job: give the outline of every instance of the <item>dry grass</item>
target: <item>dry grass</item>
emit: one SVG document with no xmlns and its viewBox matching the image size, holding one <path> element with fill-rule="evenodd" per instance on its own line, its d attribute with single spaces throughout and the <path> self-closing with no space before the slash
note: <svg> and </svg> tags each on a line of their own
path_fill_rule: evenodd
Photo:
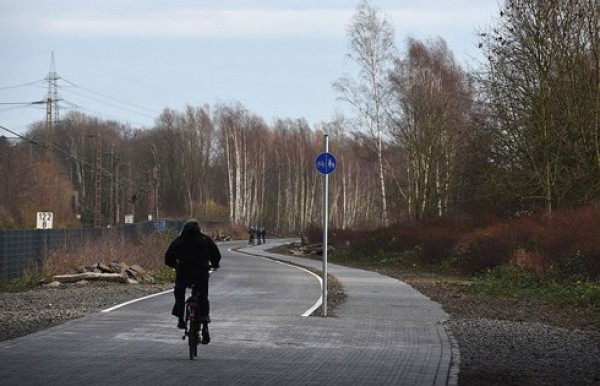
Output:
<svg viewBox="0 0 600 386">
<path fill-rule="evenodd" d="M 152 272 L 157 272 L 164 268 L 164 254 L 170 243 L 179 233 L 175 230 L 168 230 L 161 233 L 154 233 L 150 235 L 141 237 L 134 241 L 129 240 L 124 237 L 106 238 L 96 241 L 88 241 L 79 247 L 69 250 L 60 250 L 52 253 L 44 259 L 43 274 L 47 276 L 71 272 L 81 266 L 101 262 L 106 264 L 112 261 L 124 262 L 129 265 L 138 264 L 146 270 Z M 201 229 L 204 233 L 214 238 L 218 236 L 227 236 L 234 239 L 246 239 L 247 231 L 239 227 L 224 226 L 222 227 Z"/>
<path fill-rule="evenodd" d="M 99 262 L 106 263 L 113 261 L 124 262 L 130 265 L 137 264 L 149 271 L 160 270 L 164 264 L 164 254 L 169 242 L 177 235 L 172 232 L 164 232 L 142 237 L 135 241 L 130 241 L 123 237 L 115 238 L 107 238 L 97 241 L 89 241 L 74 249 L 54 251 L 44 260 L 43 275 L 48 276 L 73 272 L 78 267 Z"/>
</svg>

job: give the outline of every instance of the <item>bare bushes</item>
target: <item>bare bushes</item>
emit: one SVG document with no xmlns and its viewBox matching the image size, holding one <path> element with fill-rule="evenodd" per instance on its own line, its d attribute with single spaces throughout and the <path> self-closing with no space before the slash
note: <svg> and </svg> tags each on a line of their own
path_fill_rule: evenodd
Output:
<svg viewBox="0 0 600 386">
<path fill-rule="evenodd" d="M 163 232 L 141 237 L 134 242 L 124 237 L 106 237 L 102 239 L 93 241 L 89 240 L 79 247 L 68 251 L 62 250 L 53 252 L 44 260 L 43 269 L 43 274 L 47 276 L 59 274 L 76 270 L 78 267 L 100 262 L 108 263 L 114 261 L 125 262 L 129 265 L 138 265 L 149 271 L 160 270 L 164 264 L 164 254 L 169 242 L 177 235 L 170 231 Z"/>
<path fill-rule="evenodd" d="M 332 230 L 329 235 L 330 243 L 336 246 L 345 260 L 359 259 L 363 260 L 369 256 L 388 261 L 395 259 L 400 263 L 409 254 L 412 265 L 440 266 L 461 273 L 471 275 L 496 267 L 509 266 L 531 270 L 539 273 L 558 272 L 567 278 L 576 275 L 594 280 L 600 278 L 600 208 L 591 206 L 577 209 L 565 209 L 557 212 L 550 218 L 542 214 L 533 214 L 495 221 L 486 221 L 462 218 L 445 218 L 429 222 L 400 224 L 377 230 Z M 313 243 L 320 239 L 319 228 L 313 227 L 306 233 Z"/>
</svg>

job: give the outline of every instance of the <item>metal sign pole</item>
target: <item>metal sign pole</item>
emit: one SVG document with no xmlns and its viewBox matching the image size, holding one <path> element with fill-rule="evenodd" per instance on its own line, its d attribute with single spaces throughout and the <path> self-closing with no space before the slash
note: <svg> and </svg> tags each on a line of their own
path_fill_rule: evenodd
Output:
<svg viewBox="0 0 600 386">
<path fill-rule="evenodd" d="M 323 316 L 327 316 L 327 269 L 328 247 L 328 178 L 328 174 L 324 174 L 323 210 L 323 270 L 323 282 L 322 297 L 323 301 L 322 306 L 322 312 Z M 326 134 L 324 135 L 325 145 L 325 153 L 329 153 L 328 144 L 328 135 Z"/>
<path fill-rule="evenodd" d="M 328 135 L 324 133 L 324 141 L 325 151 L 317 156 L 315 163 L 316 168 L 319 173 L 324 174 L 323 193 L 323 250 L 322 254 L 323 258 L 323 276 L 322 280 L 323 284 L 322 293 L 322 315 L 327 317 L 327 266 L 328 244 L 328 174 L 332 173 L 337 168 L 337 161 L 334 155 L 333 155 L 328 152 L 329 148 Z"/>
</svg>

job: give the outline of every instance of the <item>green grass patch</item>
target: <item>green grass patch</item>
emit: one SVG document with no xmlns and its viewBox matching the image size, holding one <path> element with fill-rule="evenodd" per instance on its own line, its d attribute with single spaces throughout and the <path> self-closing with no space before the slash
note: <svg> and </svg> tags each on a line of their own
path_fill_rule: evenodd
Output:
<svg viewBox="0 0 600 386">
<path fill-rule="evenodd" d="M 154 278 L 156 283 L 161 283 L 159 284 L 167 283 L 171 283 L 175 281 L 175 278 L 176 274 L 175 269 L 172 268 L 167 266 L 163 266 L 158 269 L 151 272 L 153 278 Z"/>
<path fill-rule="evenodd" d="M 430 264 L 426 264 L 423 260 L 423 251 L 419 245 L 411 249 L 395 251 L 381 249 L 367 253 L 362 253 L 349 250 L 342 250 L 328 256 L 330 261 L 342 265 L 349 265 L 357 267 L 372 268 L 386 268 L 406 270 L 418 270 L 423 269 L 435 271 L 439 269 Z"/>
<path fill-rule="evenodd" d="M 29 275 L 23 278 L 19 279 L 13 279 L 4 281 L 0 281 L 0 292 L 13 293 L 22 292 L 38 287 L 44 278 L 42 275 L 37 274 L 35 275 Z"/>
<path fill-rule="evenodd" d="M 563 278 L 553 272 L 539 273 L 528 270 L 511 267 L 502 267 L 496 269 L 492 269 L 475 278 L 469 290 L 473 292 L 487 295 L 523 298 L 534 298 L 543 299 L 560 304 L 577 306 L 600 311 L 600 282 L 583 279 L 579 277 Z"/>
</svg>

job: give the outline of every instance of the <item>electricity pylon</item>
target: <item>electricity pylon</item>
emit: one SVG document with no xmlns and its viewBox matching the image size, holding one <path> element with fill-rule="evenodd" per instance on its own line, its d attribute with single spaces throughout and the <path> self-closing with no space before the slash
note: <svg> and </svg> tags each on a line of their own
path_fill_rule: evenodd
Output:
<svg viewBox="0 0 600 386">
<path fill-rule="evenodd" d="M 46 99 L 46 160 L 49 161 L 52 159 L 52 137 L 53 127 L 59 118 L 59 107 L 58 103 L 60 99 L 58 95 L 58 81 L 60 78 L 55 69 L 54 53 L 52 50 L 51 57 L 50 70 L 45 79 L 48 83 L 48 93 Z"/>
</svg>

